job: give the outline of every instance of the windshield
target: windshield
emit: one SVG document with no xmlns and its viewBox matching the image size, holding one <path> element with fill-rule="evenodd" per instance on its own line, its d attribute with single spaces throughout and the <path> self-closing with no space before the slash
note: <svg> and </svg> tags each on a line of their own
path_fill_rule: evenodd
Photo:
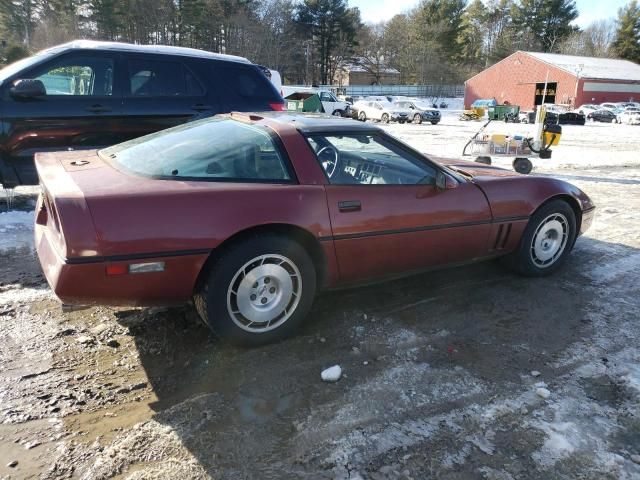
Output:
<svg viewBox="0 0 640 480">
<path fill-rule="evenodd" d="M 20 72 L 21 70 L 26 69 L 54 55 L 54 53 L 49 51 L 50 52 L 40 52 L 30 57 L 25 58 L 8 65 L 0 70 L 0 86 L 9 78 Z"/>
<path fill-rule="evenodd" d="M 220 119 L 205 119 L 179 126 L 104 149 L 99 152 L 100 156 L 115 167 L 134 174 L 159 178 L 176 179 L 209 180 L 248 182 L 289 182 L 292 178 L 281 154 L 268 130 L 260 126 L 246 124 L 226 118 Z"/>
</svg>

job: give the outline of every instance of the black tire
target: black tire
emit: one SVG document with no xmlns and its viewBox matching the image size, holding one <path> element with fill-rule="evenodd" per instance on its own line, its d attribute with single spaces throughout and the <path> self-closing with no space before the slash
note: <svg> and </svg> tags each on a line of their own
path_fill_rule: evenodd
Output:
<svg viewBox="0 0 640 480">
<path fill-rule="evenodd" d="M 413 118 L 413 122 L 416 124 L 421 124 L 422 122 L 422 116 L 418 113 L 416 113 Z"/>
<path fill-rule="evenodd" d="M 525 158 L 515 158 L 512 164 L 515 171 L 522 174 L 528 174 L 532 171 L 533 165 L 529 159 Z"/>
<path fill-rule="evenodd" d="M 206 272 L 199 288 L 194 297 L 194 303 L 199 314 L 205 323 L 220 337 L 234 344 L 242 346 L 259 346 L 284 339 L 297 329 L 305 318 L 313 303 L 316 289 L 316 269 L 310 256 L 300 244 L 283 236 L 272 234 L 261 234 L 240 241 L 228 247 L 214 262 L 210 270 Z M 264 255 L 278 255 L 291 261 L 299 271 L 301 280 L 300 297 L 292 313 L 278 326 L 268 331 L 249 331 L 240 327 L 232 317 L 228 307 L 228 297 L 232 281 L 244 266 L 253 259 Z"/>
<path fill-rule="evenodd" d="M 381 122 L 385 123 L 389 123 L 390 119 L 389 115 L 385 113 L 381 116 Z"/>
<path fill-rule="evenodd" d="M 361 122 L 366 122 L 367 118 L 365 112 L 361 111 L 358 115 L 358 120 L 363 121 Z"/>
<path fill-rule="evenodd" d="M 332 114 L 332 116 L 335 116 L 340 117 L 344 116 L 342 110 L 334 110 Z"/>
<path fill-rule="evenodd" d="M 572 208 L 566 201 L 558 199 L 549 202 L 543 205 L 532 215 L 520 241 L 518 248 L 512 253 L 502 258 L 502 263 L 509 268 L 522 275 L 532 277 L 542 277 L 551 274 L 561 267 L 572 248 L 575 240 L 577 227 L 575 214 Z M 545 266 L 540 266 L 540 260 L 536 256 L 533 242 L 539 229 L 554 215 L 563 217 L 566 221 L 565 243 L 561 252 L 552 262 Z"/>
<path fill-rule="evenodd" d="M 476 163 L 479 163 L 487 165 L 491 165 L 492 161 L 491 162 L 491 157 L 487 156 L 477 156 L 475 160 Z"/>
<path fill-rule="evenodd" d="M 433 125 L 437 125 L 438 123 L 438 121 L 431 121 L 432 126 Z"/>
</svg>

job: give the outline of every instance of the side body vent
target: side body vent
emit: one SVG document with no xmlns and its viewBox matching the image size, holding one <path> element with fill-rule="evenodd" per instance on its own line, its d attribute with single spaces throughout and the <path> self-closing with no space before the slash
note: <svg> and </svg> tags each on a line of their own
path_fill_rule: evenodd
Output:
<svg viewBox="0 0 640 480">
<path fill-rule="evenodd" d="M 505 248 L 509 239 L 511 233 L 512 227 L 512 223 L 503 224 L 499 225 L 497 233 L 493 247 L 493 250 L 501 250 Z"/>
</svg>

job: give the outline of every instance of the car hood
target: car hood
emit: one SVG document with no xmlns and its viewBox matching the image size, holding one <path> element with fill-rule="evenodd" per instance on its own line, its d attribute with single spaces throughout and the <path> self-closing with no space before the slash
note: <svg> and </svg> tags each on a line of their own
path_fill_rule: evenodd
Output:
<svg viewBox="0 0 640 480">
<path fill-rule="evenodd" d="M 493 179 L 506 177 L 523 176 L 517 172 L 494 166 L 482 164 L 475 162 L 455 159 L 441 158 L 437 158 L 431 157 L 440 163 L 467 176 L 472 177 L 474 182 L 480 182 Z"/>
<path fill-rule="evenodd" d="M 421 108 L 423 109 L 418 109 L 419 111 L 424 112 L 435 114 L 439 114 L 440 113 L 439 110 L 438 110 L 434 108 Z"/>
</svg>

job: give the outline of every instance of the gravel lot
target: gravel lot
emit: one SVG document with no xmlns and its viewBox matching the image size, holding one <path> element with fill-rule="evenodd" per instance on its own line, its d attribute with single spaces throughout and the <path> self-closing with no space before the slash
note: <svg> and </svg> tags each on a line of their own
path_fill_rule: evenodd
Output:
<svg viewBox="0 0 640 480">
<path fill-rule="evenodd" d="M 98 308 L 63 314 L 47 287 L 31 248 L 33 189 L 20 190 L 13 196 L 12 211 L 0 214 L 0 478 L 166 479 L 185 478 L 246 479 L 634 479 L 640 478 L 640 174 L 640 127 L 609 125 L 567 126 L 552 160 L 536 162 L 534 174 L 558 176 L 576 184 L 590 195 L 599 207 L 592 229 L 580 239 L 564 270 L 547 279 L 528 279 L 511 275 L 494 262 L 426 274 L 380 285 L 324 294 L 316 303 L 305 328 L 293 339 L 264 348 L 244 350 L 221 344 L 201 326 L 191 308 L 133 310 Z M 480 123 L 460 121 L 449 111 L 439 125 L 384 126 L 419 149 L 441 156 L 457 156 Z M 338 383 L 322 383 L 319 372 L 338 363 L 344 372 Z M 497 124 L 494 128 L 524 131 L 526 126 Z"/>
</svg>

